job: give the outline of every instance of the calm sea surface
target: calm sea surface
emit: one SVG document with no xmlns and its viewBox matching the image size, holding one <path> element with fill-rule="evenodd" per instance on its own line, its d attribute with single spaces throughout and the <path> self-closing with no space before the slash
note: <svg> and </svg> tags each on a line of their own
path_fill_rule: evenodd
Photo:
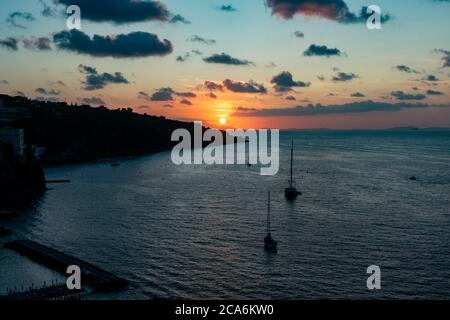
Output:
<svg viewBox="0 0 450 320">
<path fill-rule="evenodd" d="M 90 296 L 95 299 L 147 299 L 158 298 L 219 299 L 420 298 L 450 298 L 450 131 L 430 132 L 413 131 L 359 132 L 318 131 L 281 134 L 281 166 L 279 174 L 273 177 L 260 176 L 258 166 L 173 166 L 169 152 L 121 161 L 121 167 L 111 167 L 110 162 L 97 162 L 46 169 L 47 179 L 71 179 L 73 183 L 54 185 L 34 209 L 24 213 L 17 219 L 0 223 L 15 232 L 14 236 L 0 241 L 28 238 L 56 248 L 98 265 L 130 281 L 130 285 L 126 290 L 113 294 Z M 0 291 L 4 294 L 7 287 L 20 287 L 63 278 L 58 274 L 0 247 Z M 295 180 L 303 195 L 292 204 L 285 201 L 283 191 L 287 184 L 289 168 L 289 149 L 291 136 L 295 142 Z M 268 255 L 263 248 L 268 190 L 272 191 L 273 235 L 280 245 L 278 254 Z M 367 267 L 374 264 L 382 269 L 382 290 L 373 292 L 366 289 Z M 418 181 L 409 180 L 414 174 Z"/>
</svg>

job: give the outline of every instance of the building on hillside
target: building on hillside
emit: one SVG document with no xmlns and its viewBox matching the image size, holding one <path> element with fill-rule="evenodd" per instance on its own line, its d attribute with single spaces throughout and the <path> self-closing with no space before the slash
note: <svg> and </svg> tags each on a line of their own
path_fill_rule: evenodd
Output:
<svg viewBox="0 0 450 320">
<path fill-rule="evenodd" d="M 10 144 L 13 146 L 15 154 L 20 155 L 18 156 L 23 156 L 25 152 L 24 135 L 24 131 L 23 129 L 1 128 L 0 129 L 0 140 L 1 142 Z"/>
</svg>

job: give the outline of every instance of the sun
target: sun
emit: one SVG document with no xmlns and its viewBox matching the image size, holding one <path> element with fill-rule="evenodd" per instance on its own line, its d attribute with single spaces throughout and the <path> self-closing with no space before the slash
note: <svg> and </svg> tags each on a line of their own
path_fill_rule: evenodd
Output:
<svg viewBox="0 0 450 320">
<path fill-rule="evenodd" d="M 227 119 L 223 117 L 219 119 L 219 123 L 222 125 L 226 125 L 227 121 Z"/>
</svg>

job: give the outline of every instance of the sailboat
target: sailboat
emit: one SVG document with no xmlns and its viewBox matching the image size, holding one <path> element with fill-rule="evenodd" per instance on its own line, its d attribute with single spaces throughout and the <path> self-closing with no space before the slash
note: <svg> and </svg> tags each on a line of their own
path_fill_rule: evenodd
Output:
<svg viewBox="0 0 450 320">
<path fill-rule="evenodd" d="M 270 191 L 268 194 L 268 207 L 267 226 L 267 235 L 264 240 L 265 246 L 265 250 L 271 253 L 276 253 L 277 251 L 277 247 L 278 243 L 272 238 L 271 231 L 271 225 L 270 206 Z"/>
<path fill-rule="evenodd" d="M 293 182 L 293 149 L 294 147 L 293 140 L 292 138 L 291 154 L 290 173 L 290 185 L 289 187 L 285 189 L 285 195 L 286 199 L 291 201 L 296 199 L 301 193 L 294 187 Z"/>
</svg>

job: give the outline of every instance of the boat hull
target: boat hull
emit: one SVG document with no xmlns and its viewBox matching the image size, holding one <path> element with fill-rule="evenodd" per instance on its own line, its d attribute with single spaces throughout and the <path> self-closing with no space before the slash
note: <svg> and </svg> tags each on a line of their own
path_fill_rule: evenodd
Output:
<svg viewBox="0 0 450 320">
<path fill-rule="evenodd" d="M 295 188 L 286 188 L 285 191 L 285 196 L 287 200 L 293 200 L 297 199 L 298 195 L 301 195 L 301 192 L 297 191 L 297 189 Z"/>
</svg>

